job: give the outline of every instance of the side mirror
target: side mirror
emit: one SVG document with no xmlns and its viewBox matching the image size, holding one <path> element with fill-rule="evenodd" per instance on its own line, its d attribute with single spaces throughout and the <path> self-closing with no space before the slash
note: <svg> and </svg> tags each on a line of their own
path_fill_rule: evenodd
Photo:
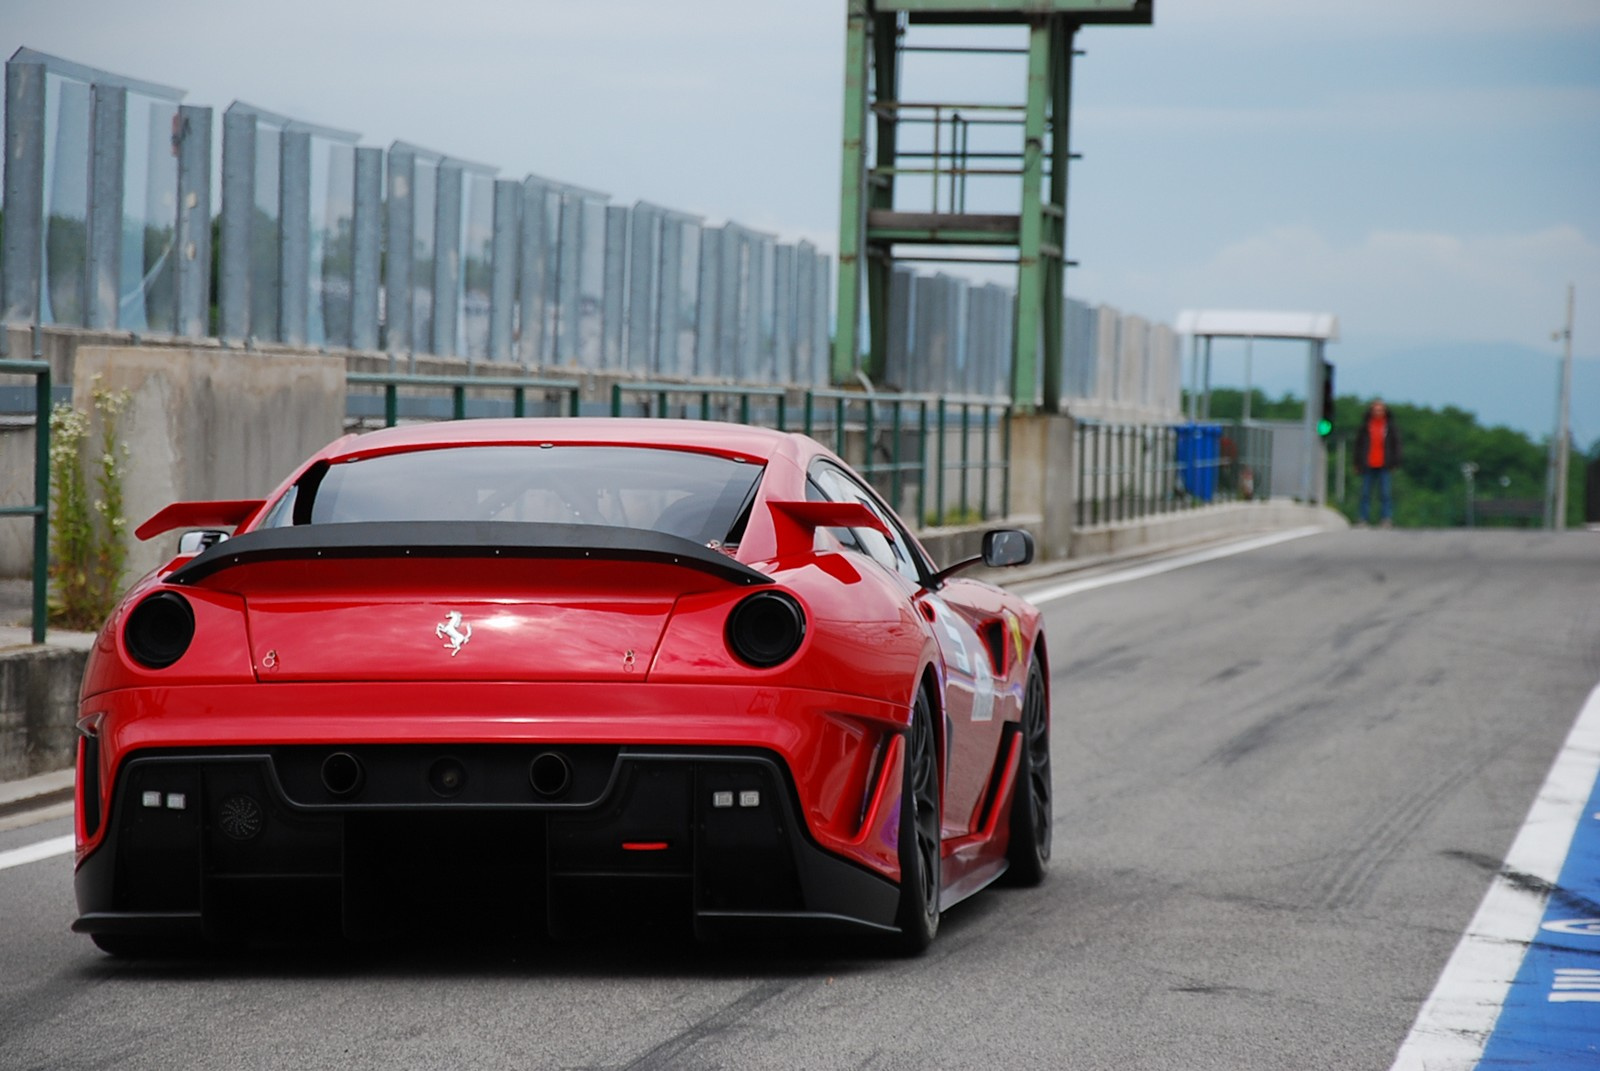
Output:
<svg viewBox="0 0 1600 1071">
<path fill-rule="evenodd" d="M 987 567 L 996 568 L 1025 565 L 1031 562 L 1034 556 L 1034 542 L 1030 532 L 1018 529 L 998 529 L 984 533 L 982 544 L 982 560 Z"/>
<path fill-rule="evenodd" d="M 1026 565 L 1034 559 L 1034 543 L 1031 534 L 1024 530 L 1016 529 L 997 529 L 986 532 L 983 537 L 981 556 L 958 562 L 934 574 L 925 584 L 929 590 L 937 588 L 948 578 L 969 567 L 980 564 L 993 568 Z"/>
<path fill-rule="evenodd" d="M 229 536 L 227 532 L 219 530 L 197 530 L 183 533 L 180 537 L 178 551 L 180 555 L 197 554 L 216 544 L 227 540 Z"/>
</svg>

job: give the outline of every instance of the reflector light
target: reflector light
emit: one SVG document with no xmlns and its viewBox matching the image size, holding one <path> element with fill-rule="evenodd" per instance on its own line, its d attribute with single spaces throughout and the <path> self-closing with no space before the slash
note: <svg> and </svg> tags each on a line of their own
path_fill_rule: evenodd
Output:
<svg viewBox="0 0 1600 1071">
<path fill-rule="evenodd" d="M 663 851 L 669 849 L 669 843 L 664 841 L 655 841 L 651 842 L 623 842 L 621 846 L 625 851 Z"/>
<path fill-rule="evenodd" d="M 182 793 L 168 793 L 166 796 L 166 805 L 167 809 L 178 810 L 182 810 L 186 808 L 186 795 Z"/>
<path fill-rule="evenodd" d="M 142 805 L 147 808 L 158 808 L 162 806 L 162 793 L 158 791 L 147 791 L 142 793 Z"/>
<path fill-rule="evenodd" d="M 739 804 L 741 808 L 754 808 L 760 806 L 760 792 L 756 790 L 746 790 L 739 793 Z"/>
<path fill-rule="evenodd" d="M 730 791 L 719 791 L 712 794 L 712 807 L 720 809 L 731 808 L 734 804 L 734 793 Z"/>
</svg>

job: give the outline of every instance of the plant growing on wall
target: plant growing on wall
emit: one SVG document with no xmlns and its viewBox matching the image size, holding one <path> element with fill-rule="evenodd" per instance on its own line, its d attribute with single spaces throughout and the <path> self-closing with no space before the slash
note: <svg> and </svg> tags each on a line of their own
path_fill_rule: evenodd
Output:
<svg viewBox="0 0 1600 1071">
<path fill-rule="evenodd" d="M 118 421 L 129 400 L 129 392 L 104 389 L 96 375 L 89 412 L 61 402 L 51 411 L 51 457 L 52 488 L 50 621 L 53 626 L 76 629 L 97 629 L 117 599 L 127 555 L 122 474 L 130 449 L 118 439 Z M 99 443 L 91 443 L 95 414 L 99 419 Z"/>
</svg>

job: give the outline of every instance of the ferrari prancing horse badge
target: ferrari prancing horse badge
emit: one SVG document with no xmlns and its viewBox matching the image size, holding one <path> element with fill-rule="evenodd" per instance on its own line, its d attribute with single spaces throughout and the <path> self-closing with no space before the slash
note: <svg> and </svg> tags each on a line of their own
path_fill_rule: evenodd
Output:
<svg viewBox="0 0 1600 1071">
<path fill-rule="evenodd" d="M 450 650 L 450 656 L 455 657 L 461 649 L 471 638 L 472 628 L 470 624 L 463 624 L 463 615 L 456 611 L 448 611 L 447 620 L 436 625 L 435 630 L 437 637 L 446 640 Z"/>
</svg>

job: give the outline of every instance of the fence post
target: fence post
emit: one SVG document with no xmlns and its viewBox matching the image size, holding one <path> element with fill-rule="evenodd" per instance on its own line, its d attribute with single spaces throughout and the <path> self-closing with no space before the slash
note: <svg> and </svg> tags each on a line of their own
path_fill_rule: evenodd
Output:
<svg viewBox="0 0 1600 1071">
<path fill-rule="evenodd" d="M 211 182 L 212 108 L 184 105 L 178 108 L 177 150 L 178 154 L 178 203 L 176 219 L 176 285 L 175 332 L 182 337 L 199 338 L 210 335 L 211 217 Z"/>
<path fill-rule="evenodd" d="M 280 207 L 279 308 L 280 340 L 301 347 L 306 344 L 308 331 L 310 250 L 310 175 L 311 135 L 308 131 L 285 129 L 281 135 L 280 170 Z"/>
<path fill-rule="evenodd" d="M 89 177 L 87 224 L 87 279 L 84 326 L 95 329 L 114 329 L 119 326 L 120 273 L 123 231 L 123 198 L 127 89 L 96 83 L 91 87 Z"/>
<path fill-rule="evenodd" d="M 0 324 L 36 320 L 41 317 L 43 238 L 45 220 L 44 183 L 46 80 L 43 64 L 12 61 L 5 65 L 4 189 L 3 200 L 6 215 L 0 265 Z"/>
</svg>

